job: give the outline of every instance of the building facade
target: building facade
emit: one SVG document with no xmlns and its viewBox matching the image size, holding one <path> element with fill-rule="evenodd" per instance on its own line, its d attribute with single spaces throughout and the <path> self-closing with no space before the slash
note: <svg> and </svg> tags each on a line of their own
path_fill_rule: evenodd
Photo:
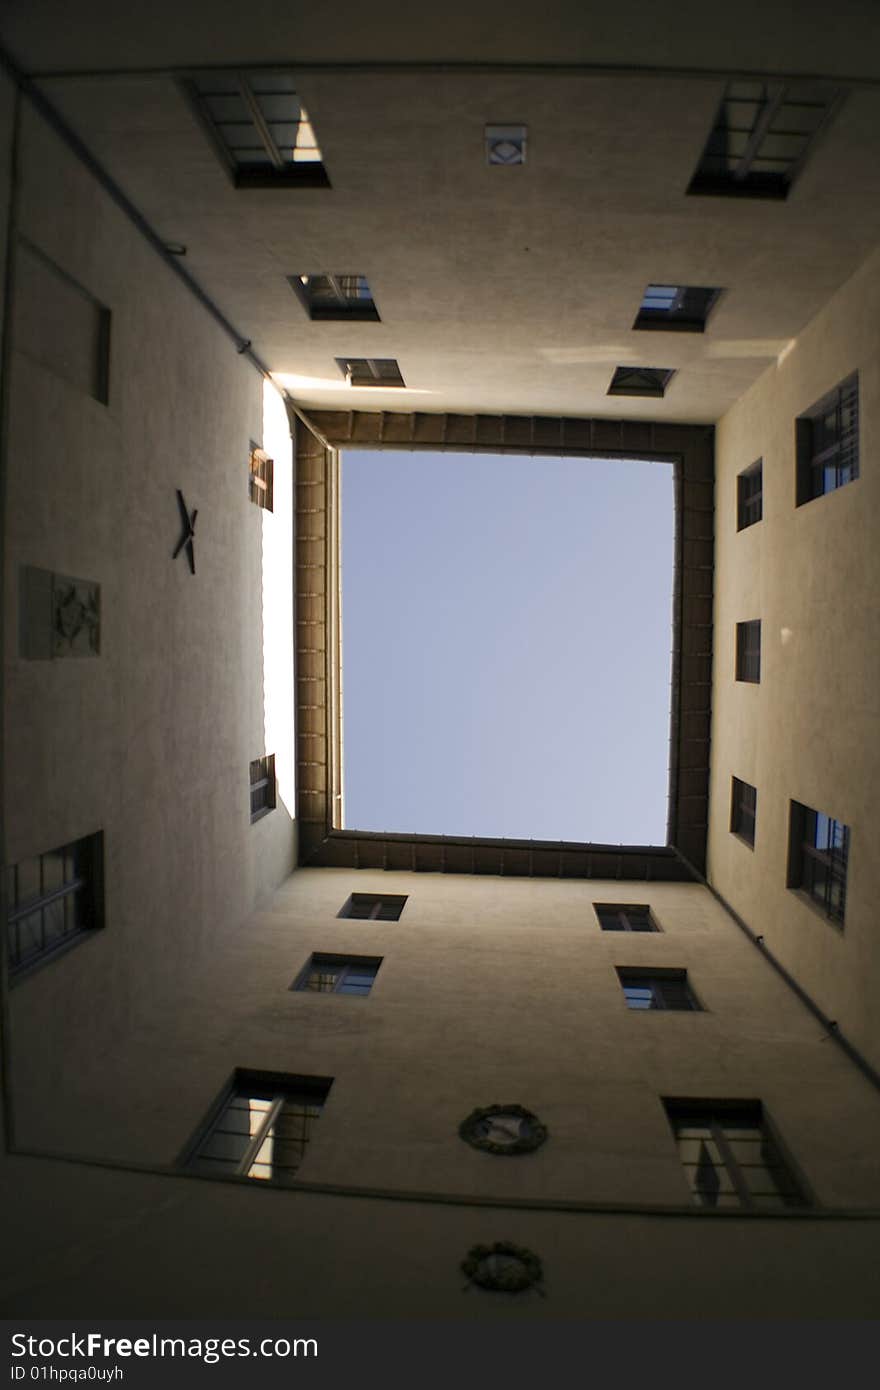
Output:
<svg viewBox="0 0 880 1390">
<path fill-rule="evenodd" d="M 876 926 L 877 592 L 880 186 L 876 157 L 880 82 L 865 7 L 853 4 L 848 38 L 828 38 L 816 5 L 793 35 L 772 8 L 726 43 L 682 22 L 674 50 L 559 9 L 541 35 L 489 39 L 456 14 L 449 30 L 348 31 L 352 51 L 329 51 L 317 20 L 280 35 L 259 11 L 248 36 L 193 5 L 172 42 L 137 21 L 114 37 L 95 8 L 63 45 L 49 4 L 12 9 L 3 82 L 6 287 L 3 340 L 5 835 L 4 1089 L 10 1240 L 2 1306 L 11 1314 L 579 1317 L 872 1317 L 880 1194 L 880 1035 L 872 1005 L 880 964 Z M 618 847 L 359 835 L 343 826 L 337 455 L 348 443 L 660 457 L 679 469 L 670 845 Z M 485 1290 L 478 1247 L 514 1246 L 488 1266 L 529 1276 L 521 1293 Z M 295 89 L 296 135 L 280 132 Z"/>
</svg>

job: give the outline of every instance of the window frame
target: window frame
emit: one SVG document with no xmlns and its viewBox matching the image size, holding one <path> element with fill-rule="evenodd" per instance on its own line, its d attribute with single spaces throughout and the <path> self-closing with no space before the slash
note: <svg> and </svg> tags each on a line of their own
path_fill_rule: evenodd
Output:
<svg viewBox="0 0 880 1390">
<path fill-rule="evenodd" d="M 756 825 L 757 791 L 754 786 L 732 775 L 731 780 L 731 795 L 730 832 L 753 850 L 755 845 Z M 749 835 L 749 825 L 751 830 Z"/>
<path fill-rule="evenodd" d="M 304 188 L 327 188 L 331 186 L 323 160 L 284 161 L 269 127 L 277 122 L 267 120 L 259 105 L 258 96 L 271 94 L 253 92 L 249 79 L 275 74 L 293 78 L 292 71 L 280 67 L 263 68 L 192 69 L 177 76 L 177 85 L 202 131 L 206 137 L 235 189 Z M 207 104 L 208 93 L 199 90 L 199 83 L 209 78 L 224 81 L 235 81 L 259 143 L 267 155 L 269 165 L 243 163 L 236 160 L 232 146 L 228 145 Z M 314 137 L 314 125 L 295 87 L 287 94 L 295 98 L 305 119 L 296 121 L 297 125 L 308 124 Z M 315 148 L 322 154 L 315 135 Z"/>
<path fill-rule="evenodd" d="M 290 1179 L 252 1177 L 242 1170 L 252 1167 L 270 1130 L 287 1102 L 316 1106 L 320 1113 L 313 1119 L 317 1122 L 326 1105 L 334 1081 L 333 1077 L 268 1072 L 236 1068 L 211 1105 L 196 1130 L 179 1155 L 175 1167 L 188 1172 L 192 1176 L 213 1181 L 256 1183 L 268 1187 L 294 1187 L 300 1168 L 308 1155 L 304 1152 Z M 222 1120 L 235 1099 L 268 1099 L 258 1095 L 259 1091 L 272 1092 L 272 1105 L 240 1160 L 235 1162 L 235 1171 L 207 1172 L 199 1168 L 200 1152 L 218 1130 Z M 222 1164 L 226 1160 L 201 1157 L 202 1162 Z M 304 1147 L 312 1140 L 309 1134 L 302 1142 Z"/>
<path fill-rule="evenodd" d="M 800 507 L 834 492 L 859 479 L 860 447 L 859 375 L 857 371 L 851 374 L 795 420 L 796 468 L 796 506 Z M 820 422 L 825 422 L 833 411 L 836 418 L 837 429 L 833 441 L 817 449 L 816 434 Z M 843 427 L 843 410 L 849 410 L 853 417 L 851 427 L 845 431 Z M 834 470 L 835 478 L 831 486 L 825 486 L 828 470 Z M 848 477 L 840 478 L 842 473 L 850 473 Z M 848 460 L 842 463 L 831 461 L 842 459 Z"/>
<path fill-rule="evenodd" d="M 660 933 L 662 929 L 656 919 L 650 905 L 645 904 L 592 903 L 592 905 L 601 931 L 617 931 L 642 934 L 651 933 Z M 631 926 L 630 914 L 644 915 L 649 925 L 642 927 Z M 616 927 L 603 925 L 603 916 L 608 917 L 613 915 L 619 919 L 620 925 Z"/>
<path fill-rule="evenodd" d="M 250 820 L 252 824 L 263 818 L 276 808 L 277 800 L 277 781 L 275 771 L 275 754 L 265 754 L 251 762 L 249 766 L 250 782 Z M 254 794 L 266 788 L 266 801 L 254 806 Z M 255 769 L 260 775 L 255 779 Z"/>
<path fill-rule="evenodd" d="M 299 993 L 322 995 L 342 994 L 350 998 L 367 998 L 371 993 L 384 957 L 345 954 L 326 952 L 312 952 L 290 987 L 291 991 Z M 328 990 L 313 990 L 309 988 L 308 981 L 312 973 L 324 963 L 341 967 L 333 988 Z M 374 972 L 370 986 L 365 994 L 352 993 L 345 990 L 344 985 L 349 973 L 364 969 L 364 967 L 372 968 Z"/>
<path fill-rule="evenodd" d="M 736 632 L 735 681 L 748 684 L 761 684 L 761 618 L 736 623 Z"/>
<path fill-rule="evenodd" d="M 366 276 L 362 274 L 323 271 L 287 276 L 288 283 L 311 321 L 381 321 L 375 299 Z M 302 282 L 325 279 L 329 282 L 334 298 L 329 300 L 315 299 L 310 293 L 310 286 Z M 348 279 L 361 281 L 368 292 L 366 296 L 356 298 L 345 294 L 345 283 Z"/>
<path fill-rule="evenodd" d="M 616 966 L 615 968 L 628 1011 L 636 1012 L 705 1012 L 702 1004 L 693 989 L 686 968 L 627 966 Z M 649 989 L 652 1001 L 645 1009 L 631 1003 L 627 991 L 627 987 Z M 674 990 L 667 995 L 663 988 L 664 983 L 683 986 L 682 996 L 687 1002 L 683 1003 L 669 1002 L 674 996 Z"/>
<path fill-rule="evenodd" d="M 630 365 L 618 365 L 615 369 L 606 394 L 632 397 L 663 398 L 677 370 L 672 368 L 646 367 Z"/>
<path fill-rule="evenodd" d="M 13 986 L 31 974 L 104 929 L 104 848 L 103 831 L 99 830 L 58 847 L 27 856 L 6 868 L 7 875 L 15 878 L 16 887 L 8 891 L 5 950 L 9 983 Z M 82 894 L 78 908 L 87 921 L 83 924 L 76 924 L 53 942 L 22 960 L 19 947 L 19 959 L 14 963 L 11 942 L 13 930 L 19 928 L 20 923 L 39 912 L 41 934 L 45 943 L 45 910 L 57 902 L 63 902 L 66 920 L 69 902 L 73 904 L 72 912 L 77 910 L 77 894 Z M 44 891 L 44 861 L 60 854 L 64 860 L 68 854 L 81 856 L 84 861 L 75 877 L 55 889 Z M 18 875 L 23 866 L 33 860 L 39 861 L 40 894 L 18 902 Z"/>
<path fill-rule="evenodd" d="M 706 324 L 723 291 L 720 287 L 688 286 L 682 285 L 675 286 L 652 282 L 646 288 L 633 325 L 633 331 L 663 331 L 705 333 Z M 645 306 L 651 290 L 675 289 L 675 297 L 667 308 Z"/>
<path fill-rule="evenodd" d="M 407 388 L 396 359 L 373 357 L 368 358 L 348 357 L 336 357 L 335 361 L 345 382 L 352 387 L 398 390 Z M 382 368 L 389 371 L 392 367 L 397 377 L 382 376 Z"/>
<path fill-rule="evenodd" d="M 820 82 L 771 82 L 743 78 L 730 80 L 726 85 L 692 177 L 686 190 L 687 195 L 733 197 L 784 200 L 838 109 L 845 94 L 843 88 Z M 774 130 L 774 121 L 786 112 L 786 108 L 815 109 L 822 113 L 811 131 Z M 728 104 L 756 107 L 755 117 L 749 130 L 728 123 Z M 791 157 L 769 154 L 767 141 L 803 138 L 801 149 Z M 717 148 L 731 135 L 746 134 L 745 148 L 738 157 Z M 712 164 L 738 158 L 737 169 L 712 169 Z M 775 163 L 785 167 L 775 171 L 754 168 L 757 163 Z M 760 88 L 762 93 L 747 93 L 745 88 Z"/>
<path fill-rule="evenodd" d="M 763 521 L 763 459 L 759 458 L 756 462 L 740 472 L 737 476 L 737 533 Z M 749 486 L 756 477 L 759 483 L 756 489 L 749 491 Z M 750 511 L 756 511 L 758 515 L 750 515 Z"/>
<path fill-rule="evenodd" d="M 274 460 L 259 446 L 251 442 L 249 458 L 249 478 L 248 482 L 250 502 L 264 511 L 274 512 Z"/>
<path fill-rule="evenodd" d="M 352 892 L 336 915 L 338 919 L 365 921 L 399 921 L 403 914 L 410 895 Z M 368 916 L 355 915 L 349 909 L 358 905 L 357 900 L 362 900 L 362 905 L 366 905 L 367 900 L 373 900 L 373 909 Z M 381 916 L 383 903 L 399 904 L 397 913 L 393 916 Z"/>
<path fill-rule="evenodd" d="M 851 834 L 851 828 L 843 822 L 796 801 L 790 801 L 789 827 L 789 854 L 786 886 L 799 892 L 800 896 L 840 931 L 844 931 L 845 921 Z M 837 830 L 841 831 L 842 844 L 839 848 L 833 844 L 821 846 L 815 842 L 821 828 L 821 820 L 827 824 L 829 838 L 833 841 Z M 822 891 L 816 891 L 817 868 L 824 871 Z"/>
<path fill-rule="evenodd" d="M 676 1145 L 677 1155 L 693 1204 L 707 1211 L 740 1214 L 744 1211 L 760 1215 L 775 1209 L 802 1211 L 818 1204 L 760 1100 L 716 1099 L 672 1097 L 660 1097 Z M 737 1202 L 721 1206 L 714 1202 L 700 1200 L 697 1187 L 689 1185 L 686 1169 L 692 1165 L 684 1163 L 681 1155 L 679 1130 L 685 1128 L 707 1128 L 721 1158 L 721 1165 L 729 1177 Z M 733 1152 L 727 1129 L 752 1129 L 759 1135 L 762 1164 L 767 1170 L 777 1169 L 784 1177 L 788 1193 L 781 1189 L 779 1207 L 761 1205 L 755 1198 L 765 1195 L 750 1190 L 744 1171 L 744 1166 Z M 717 1171 L 710 1155 L 706 1154 L 713 1172 Z M 793 1200 L 786 1201 L 786 1194 Z"/>
</svg>

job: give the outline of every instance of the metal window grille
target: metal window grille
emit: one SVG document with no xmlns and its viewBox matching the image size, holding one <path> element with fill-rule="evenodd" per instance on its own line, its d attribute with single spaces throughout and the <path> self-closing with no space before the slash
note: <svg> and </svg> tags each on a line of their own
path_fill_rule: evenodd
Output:
<svg viewBox="0 0 880 1390">
<path fill-rule="evenodd" d="M 762 520 L 762 460 L 759 460 L 749 468 L 740 473 L 737 478 L 737 530 L 742 530 Z"/>
<path fill-rule="evenodd" d="M 657 932 L 659 930 L 648 905 L 594 904 L 601 930 L 606 931 Z"/>
<path fill-rule="evenodd" d="M 75 842 L 24 860 L 8 869 L 7 954 L 11 979 L 22 975 L 36 965 L 64 950 L 76 940 L 103 926 L 103 835 L 99 832 Z"/>
<path fill-rule="evenodd" d="M 628 1009 L 640 1010 L 697 1011 L 700 1007 L 688 984 L 686 970 L 658 970 L 647 972 L 634 969 L 618 967 L 617 971 Z"/>
<path fill-rule="evenodd" d="M 264 451 L 255 446 L 251 449 L 249 461 L 249 497 L 252 502 L 264 509 L 273 511 L 274 461 L 266 455 Z"/>
<path fill-rule="evenodd" d="M 379 359 L 337 358 L 336 360 L 342 374 L 348 383 L 353 386 L 365 386 L 385 388 L 404 387 L 405 383 L 396 360 L 392 359 Z"/>
<path fill-rule="evenodd" d="M 343 906 L 338 915 L 341 918 L 348 918 L 362 920 L 396 921 L 400 919 L 408 895 L 377 895 L 362 893 L 353 893 Z"/>
<path fill-rule="evenodd" d="M 309 186 L 327 186 L 328 181 L 309 115 L 297 95 L 293 75 L 283 71 L 192 73 L 181 85 L 237 186 L 269 187 L 278 184 L 298 183 Z"/>
<path fill-rule="evenodd" d="M 369 994 L 381 963 L 381 957 L 349 957 L 338 955 L 317 953 L 312 955 L 307 965 L 298 977 L 292 988 L 296 991 L 319 993 L 332 993 L 364 997 Z"/>
<path fill-rule="evenodd" d="M 796 421 L 797 473 L 797 506 L 836 490 L 859 477 L 859 408 L 858 375 L 853 375 Z"/>
<path fill-rule="evenodd" d="M 303 1160 L 332 1083 L 331 1079 L 238 1072 L 219 1107 L 184 1162 L 184 1166 L 205 1176 L 220 1177 L 236 1176 L 284 1185 L 293 1180 Z"/>
<path fill-rule="evenodd" d="M 674 369 L 618 366 L 615 371 L 607 394 L 612 395 L 663 397 L 666 389 L 674 373 Z"/>
<path fill-rule="evenodd" d="M 359 274 L 334 274 L 325 273 L 289 277 L 289 283 L 313 320 L 379 320 L 379 315 L 366 277 Z"/>
<path fill-rule="evenodd" d="M 756 811 L 756 788 L 734 777 L 732 783 L 730 830 L 753 848 L 755 841 Z"/>
<path fill-rule="evenodd" d="M 691 194 L 777 198 L 785 198 L 819 133 L 842 96 L 840 89 L 819 84 L 748 81 L 729 82 L 712 128 L 687 192 Z"/>
<path fill-rule="evenodd" d="M 769 1210 L 810 1205 L 809 1198 L 787 1164 L 766 1122 L 760 1102 L 666 1101 L 665 1105 L 693 1202 L 712 1209 L 738 1208 Z"/>
<path fill-rule="evenodd" d="M 267 755 L 250 763 L 250 813 L 252 823 L 268 813 L 276 806 L 275 755 Z"/>
<path fill-rule="evenodd" d="M 699 332 L 704 331 L 707 318 L 720 293 L 720 289 L 708 287 L 675 286 L 650 284 L 646 287 L 638 314 L 633 325 L 634 330 L 658 329 L 663 330 Z"/>
<path fill-rule="evenodd" d="M 829 918 L 842 925 L 845 919 L 846 887 L 850 834 L 849 827 L 823 813 L 792 801 L 791 805 L 789 887 L 802 889 L 819 905 Z"/>
<path fill-rule="evenodd" d="M 736 625 L 736 680 L 754 683 L 760 683 L 761 663 L 761 620 L 751 620 Z"/>
</svg>

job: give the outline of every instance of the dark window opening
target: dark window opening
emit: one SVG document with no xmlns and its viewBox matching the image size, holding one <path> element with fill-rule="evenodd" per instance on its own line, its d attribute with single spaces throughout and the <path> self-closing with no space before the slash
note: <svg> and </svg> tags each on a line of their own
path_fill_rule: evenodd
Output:
<svg viewBox="0 0 880 1390">
<path fill-rule="evenodd" d="M 332 1079 L 238 1071 L 190 1153 L 183 1161 L 183 1167 L 209 1177 L 239 1177 L 285 1185 L 293 1180 L 304 1158 L 332 1084 Z"/>
<path fill-rule="evenodd" d="M 652 969 L 648 971 L 638 968 L 616 967 L 628 1009 L 638 1010 L 699 1011 L 700 1006 L 689 986 L 686 969 Z"/>
<path fill-rule="evenodd" d="M 750 846 L 754 848 L 756 820 L 756 788 L 734 777 L 732 777 L 732 784 L 730 830 Z"/>
<path fill-rule="evenodd" d="M 593 904 L 602 931 L 656 932 L 660 930 L 652 915 L 648 905 L 601 904 Z"/>
<path fill-rule="evenodd" d="M 252 824 L 275 808 L 276 800 L 275 755 L 266 755 L 250 763 L 250 817 Z"/>
<path fill-rule="evenodd" d="M 805 891 L 830 919 L 842 926 L 845 915 L 847 871 L 850 835 L 849 827 L 823 813 L 792 801 L 790 808 L 789 860 L 787 887 Z"/>
<path fill-rule="evenodd" d="M 7 950 L 10 978 L 15 979 L 103 926 L 103 833 L 98 833 L 24 860 L 8 869 L 8 889 Z"/>
<path fill-rule="evenodd" d="M 282 71 L 193 73 L 181 83 L 184 91 L 237 188 L 266 188 L 278 186 L 329 186 L 329 182 L 308 113 L 297 95 L 293 74 Z"/>
<path fill-rule="evenodd" d="M 607 395 L 663 397 L 670 381 L 674 374 L 674 369 L 647 367 L 634 367 L 618 366 L 615 370 Z"/>
<path fill-rule="evenodd" d="M 737 476 L 737 531 L 742 530 L 762 520 L 762 459 L 758 461 Z"/>
<path fill-rule="evenodd" d="M 249 497 L 251 502 L 264 509 L 273 511 L 274 461 L 261 449 L 252 444 L 249 460 Z"/>
<path fill-rule="evenodd" d="M 689 194 L 785 199 L 819 133 L 841 96 L 840 90 L 816 84 L 749 81 L 731 81 L 727 87 L 699 163 L 687 190 Z"/>
<path fill-rule="evenodd" d="M 797 465 L 796 502 L 797 506 L 834 491 L 859 477 L 859 416 L 858 377 L 856 373 L 830 393 L 796 421 L 796 447 Z"/>
<path fill-rule="evenodd" d="M 636 330 L 650 330 L 704 332 L 707 319 L 721 292 L 719 288 L 650 284 L 646 288 L 639 311 L 632 327 Z"/>
<path fill-rule="evenodd" d="M 333 274 L 325 273 L 288 277 L 289 283 L 312 320 L 346 320 L 379 321 L 380 317 L 367 280 L 362 274 Z"/>
<path fill-rule="evenodd" d="M 810 1205 L 809 1199 L 784 1158 L 779 1145 L 769 1128 L 760 1102 L 664 1100 L 664 1104 L 676 1141 L 679 1155 L 693 1201 L 698 1205 L 714 1209 L 737 1208 L 772 1210 Z"/>
<path fill-rule="evenodd" d="M 736 680 L 753 683 L 760 683 L 761 669 L 761 620 L 751 620 L 736 624 Z"/>
<path fill-rule="evenodd" d="M 369 994 L 383 958 L 314 953 L 291 988 L 298 992 L 331 993 L 364 997 Z"/>
<path fill-rule="evenodd" d="M 395 921 L 400 919 L 408 895 L 376 895 L 364 893 L 353 893 L 343 906 L 338 915 L 341 918 L 368 920 Z"/>
<path fill-rule="evenodd" d="M 336 358 L 337 364 L 347 383 L 353 386 L 364 386 L 384 388 L 404 387 L 405 383 L 396 360 L 375 358 L 370 359 L 346 358 Z"/>
</svg>

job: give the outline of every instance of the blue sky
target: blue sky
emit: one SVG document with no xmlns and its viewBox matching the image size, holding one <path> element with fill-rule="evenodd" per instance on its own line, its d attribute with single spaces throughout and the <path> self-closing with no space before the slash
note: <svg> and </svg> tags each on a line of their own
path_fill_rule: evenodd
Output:
<svg viewBox="0 0 880 1390">
<path fill-rule="evenodd" d="M 351 451 L 343 455 L 343 646 L 345 825 L 364 830 L 661 844 L 666 840 L 673 541 L 673 473 L 670 465 L 634 461 L 389 451 Z"/>
</svg>

